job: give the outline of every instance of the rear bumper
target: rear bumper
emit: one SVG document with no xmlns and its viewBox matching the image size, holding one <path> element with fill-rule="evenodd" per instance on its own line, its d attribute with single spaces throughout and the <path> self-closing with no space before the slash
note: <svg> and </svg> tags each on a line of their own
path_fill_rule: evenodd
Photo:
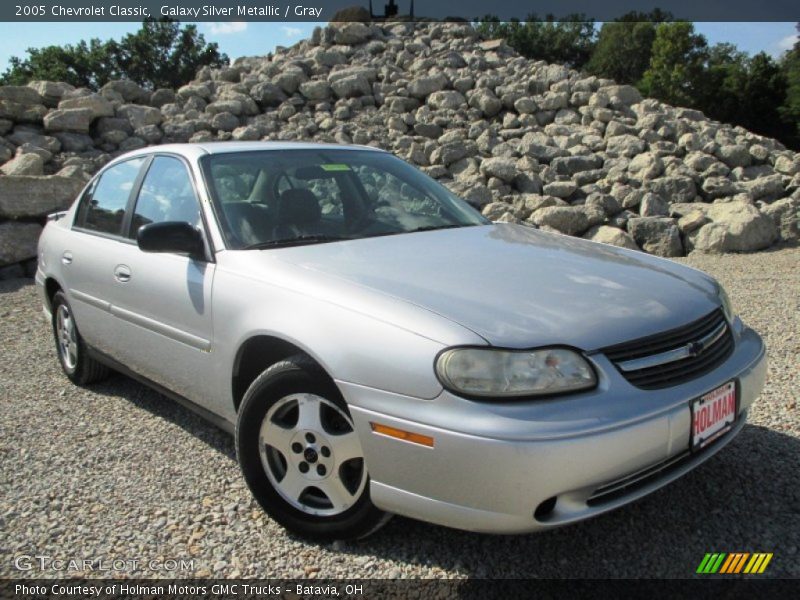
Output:
<svg viewBox="0 0 800 600">
<path fill-rule="evenodd" d="M 598 358 L 597 365 L 606 376 L 597 390 L 584 396 L 519 405 L 491 405 L 467 401 L 444 392 L 435 400 L 422 401 L 339 382 L 351 409 L 372 479 L 371 492 L 373 502 L 384 510 L 456 528 L 492 533 L 520 533 L 545 529 L 588 518 L 636 500 L 685 474 L 718 452 L 738 434 L 745 424 L 748 409 L 762 390 L 766 373 L 765 349 L 759 335 L 738 323 L 736 350 L 719 369 L 684 385 L 651 393 L 633 388 Z M 739 417 L 735 428 L 700 453 L 688 454 L 691 421 L 689 401 L 732 379 L 739 380 Z M 373 433 L 370 425 L 373 421 L 434 438 L 433 449 Z M 548 510 L 533 515 L 544 502 Z M 627 413 L 620 410 L 620 404 L 629 406 Z M 598 496 L 598 490 L 615 491 Z M 446 417 L 451 426 L 440 425 Z"/>
</svg>

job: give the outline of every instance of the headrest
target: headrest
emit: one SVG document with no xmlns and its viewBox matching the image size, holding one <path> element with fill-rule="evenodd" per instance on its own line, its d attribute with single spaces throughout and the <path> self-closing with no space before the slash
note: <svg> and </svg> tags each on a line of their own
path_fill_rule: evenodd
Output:
<svg viewBox="0 0 800 600">
<path fill-rule="evenodd" d="M 280 197 L 278 205 L 278 223 L 282 225 L 288 224 L 293 225 L 302 225 L 317 222 L 321 216 L 321 208 L 318 199 L 310 190 L 299 188 L 285 190 Z"/>
</svg>

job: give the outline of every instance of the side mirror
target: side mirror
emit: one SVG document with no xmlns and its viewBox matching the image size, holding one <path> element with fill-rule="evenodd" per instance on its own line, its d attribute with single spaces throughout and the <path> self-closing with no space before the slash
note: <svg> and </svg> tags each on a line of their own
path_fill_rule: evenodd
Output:
<svg viewBox="0 0 800 600">
<path fill-rule="evenodd" d="M 145 252 L 188 254 L 191 258 L 205 258 L 205 249 L 202 236 L 199 230 L 187 222 L 169 221 L 168 222 L 152 223 L 140 227 L 137 233 L 137 243 L 139 248 Z"/>
</svg>

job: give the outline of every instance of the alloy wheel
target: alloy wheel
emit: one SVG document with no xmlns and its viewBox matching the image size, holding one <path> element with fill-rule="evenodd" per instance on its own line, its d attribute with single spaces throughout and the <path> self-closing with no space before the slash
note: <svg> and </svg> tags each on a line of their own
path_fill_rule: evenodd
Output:
<svg viewBox="0 0 800 600">
<path fill-rule="evenodd" d="M 78 360 L 78 350 L 77 335 L 74 321 L 68 307 L 64 304 L 60 304 L 57 309 L 56 318 L 56 333 L 59 353 L 67 369 L 71 371 L 76 368 Z"/>
<path fill-rule="evenodd" d="M 259 431 L 259 449 L 261 462 L 270 482 L 279 494 L 293 507 L 305 513 L 318 516 L 334 516 L 345 512 L 357 502 L 366 486 L 367 475 L 360 444 L 351 419 L 342 409 L 332 402 L 318 395 L 301 393 L 283 397 L 274 404 L 266 414 Z"/>
</svg>

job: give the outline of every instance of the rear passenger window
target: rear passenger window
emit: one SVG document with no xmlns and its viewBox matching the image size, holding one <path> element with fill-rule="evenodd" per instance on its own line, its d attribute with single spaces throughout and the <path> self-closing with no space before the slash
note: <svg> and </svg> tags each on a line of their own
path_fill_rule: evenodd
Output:
<svg viewBox="0 0 800 600">
<path fill-rule="evenodd" d="M 173 157 L 158 156 L 152 162 L 143 181 L 134 212 L 132 230 L 135 235 L 139 228 L 147 224 L 174 221 L 187 222 L 195 226 L 200 226 L 200 216 L 199 205 L 187 169 L 181 161 Z"/>
<path fill-rule="evenodd" d="M 79 226 L 91 230 L 114 235 L 120 235 L 125 215 L 125 211 L 130 194 L 145 158 L 137 158 L 120 163 L 106 170 L 101 176 L 88 200 L 84 205 L 78 220 Z"/>
</svg>

